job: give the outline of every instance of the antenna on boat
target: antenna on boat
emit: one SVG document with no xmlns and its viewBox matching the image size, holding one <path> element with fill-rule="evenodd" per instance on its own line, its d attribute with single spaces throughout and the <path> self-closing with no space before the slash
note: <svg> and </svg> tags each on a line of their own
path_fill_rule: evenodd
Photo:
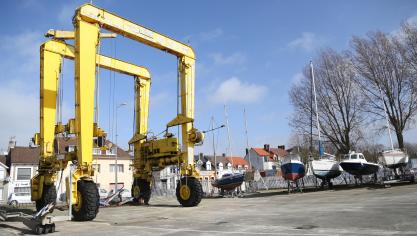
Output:
<svg viewBox="0 0 417 236">
<path fill-rule="evenodd" d="M 393 140 L 392 139 L 390 127 L 390 123 L 389 122 L 387 109 L 385 105 L 385 101 L 383 97 L 382 91 L 380 86 L 378 85 L 379 90 L 381 99 L 385 114 L 387 125 L 387 127 L 389 135 L 391 147 L 392 150 L 394 150 Z"/>
<path fill-rule="evenodd" d="M 316 118 L 318 133 L 319 149 L 319 153 L 320 159 L 323 155 L 323 152 L 321 140 L 321 136 L 319 119 L 318 112 L 317 98 L 316 94 L 315 81 L 313 65 L 312 61 L 310 61 L 310 68 L 312 81 L 312 85 L 314 98 L 315 108 L 316 114 Z"/>
</svg>

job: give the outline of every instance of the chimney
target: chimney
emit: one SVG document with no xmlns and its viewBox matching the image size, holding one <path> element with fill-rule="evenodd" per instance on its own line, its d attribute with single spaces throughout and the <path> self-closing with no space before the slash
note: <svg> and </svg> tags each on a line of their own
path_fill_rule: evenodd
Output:
<svg viewBox="0 0 417 236">
<path fill-rule="evenodd" d="M 15 136 L 11 136 L 13 137 L 10 137 L 8 146 L 8 150 L 10 150 L 10 149 L 15 147 L 16 145 L 16 143 Z"/>
<path fill-rule="evenodd" d="M 269 152 L 270 150 L 270 145 L 268 144 L 264 144 L 264 150 Z"/>
<path fill-rule="evenodd" d="M 278 148 L 279 149 L 285 150 L 285 145 L 279 145 Z"/>
<path fill-rule="evenodd" d="M 249 152 L 249 149 L 247 148 L 245 150 L 247 156 Z"/>
<path fill-rule="evenodd" d="M 222 153 L 222 157 L 226 157 L 226 154 L 224 153 Z"/>
<path fill-rule="evenodd" d="M 204 156 L 204 154 L 203 153 L 199 153 L 199 160 L 202 160 Z"/>
</svg>

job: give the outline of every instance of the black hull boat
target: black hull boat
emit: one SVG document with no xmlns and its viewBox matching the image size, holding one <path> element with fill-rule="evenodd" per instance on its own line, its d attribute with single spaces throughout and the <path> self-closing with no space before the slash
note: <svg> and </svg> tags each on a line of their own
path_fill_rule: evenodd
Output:
<svg viewBox="0 0 417 236">
<path fill-rule="evenodd" d="M 350 152 L 349 154 L 345 155 L 343 160 L 341 161 L 340 165 L 343 169 L 343 170 L 352 175 L 356 176 L 369 175 L 374 174 L 379 171 L 380 166 L 376 163 L 368 162 L 367 161 L 362 153 L 360 153 Z"/>
<path fill-rule="evenodd" d="M 234 173 L 230 174 L 225 174 L 220 178 L 216 179 L 211 185 L 220 189 L 228 191 L 233 190 L 237 187 L 241 186 L 244 180 L 244 174 L 238 173 Z"/>
</svg>

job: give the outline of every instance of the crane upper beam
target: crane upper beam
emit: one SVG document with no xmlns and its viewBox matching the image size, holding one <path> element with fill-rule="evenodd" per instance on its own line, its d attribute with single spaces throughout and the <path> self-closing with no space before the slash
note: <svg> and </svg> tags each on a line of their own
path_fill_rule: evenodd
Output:
<svg viewBox="0 0 417 236">
<path fill-rule="evenodd" d="M 190 46 L 170 38 L 138 24 L 132 22 L 123 18 L 103 9 L 98 8 L 90 4 L 86 4 L 77 9 L 76 14 L 79 17 L 84 21 L 91 23 L 95 23 L 99 24 L 101 28 L 107 29 L 111 31 L 129 38 L 133 40 L 139 41 L 145 44 L 162 50 L 180 57 L 184 56 L 195 59 L 195 55 L 193 50 Z"/>
<path fill-rule="evenodd" d="M 102 55 L 97 55 L 96 60 L 97 65 L 103 68 L 131 76 L 135 76 L 143 79 L 150 80 L 151 76 L 147 68 L 139 66 L 120 60 L 109 57 Z M 65 43 L 65 42 L 58 40 L 51 40 L 43 45 L 43 50 L 44 50 L 59 54 L 68 59 L 74 60 L 75 56 L 75 50 L 74 46 Z"/>
</svg>

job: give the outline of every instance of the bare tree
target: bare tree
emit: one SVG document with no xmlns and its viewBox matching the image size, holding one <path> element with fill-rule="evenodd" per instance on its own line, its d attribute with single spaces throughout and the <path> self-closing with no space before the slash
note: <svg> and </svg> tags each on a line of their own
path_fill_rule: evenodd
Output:
<svg viewBox="0 0 417 236">
<path fill-rule="evenodd" d="M 385 110 L 388 116 L 389 122 L 395 132 L 400 149 L 404 147 L 403 133 L 413 121 L 417 111 L 417 93 L 416 78 L 412 76 L 410 64 L 407 58 L 407 53 L 405 45 L 398 39 L 390 37 L 387 34 L 380 32 L 375 33 L 371 33 L 365 38 L 354 37 L 352 40 L 352 46 L 354 50 L 353 61 L 356 69 L 359 74 L 357 81 L 361 86 L 366 102 L 365 110 L 372 115 L 373 121 L 384 119 L 386 115 Z"/>
<path fill-rule="evenodd" d="M 349 152 L 362 137 L 361 130 L 361 126 L 364 120 L 361 110 L 362 103 L 362 99 L 360 91 L 355 81 L 355 72 L 350 60 L 346 53 L 338 53 L 330 48 L 321 52 L 314 64 L 315 66 L 316 88 L 319 120 L 321 131 L 324 136 L 336 149 L 339 154 Z M 311 107 L 312 98 L 311 95 L 311 76 L 307 70 L 305 70 L 305 77 L 309 79 L 302 80 L 299 84 L 294 84 L 289 93 L 291 102 L 294 107 L 294 112 L 289 124 L 296 129 L 299 133 L 310 134 L 310 125 L 317 129 L 316 122 L 311 122 L 311 112 L 315 117 L 316 113 Z"/>
</svg>

